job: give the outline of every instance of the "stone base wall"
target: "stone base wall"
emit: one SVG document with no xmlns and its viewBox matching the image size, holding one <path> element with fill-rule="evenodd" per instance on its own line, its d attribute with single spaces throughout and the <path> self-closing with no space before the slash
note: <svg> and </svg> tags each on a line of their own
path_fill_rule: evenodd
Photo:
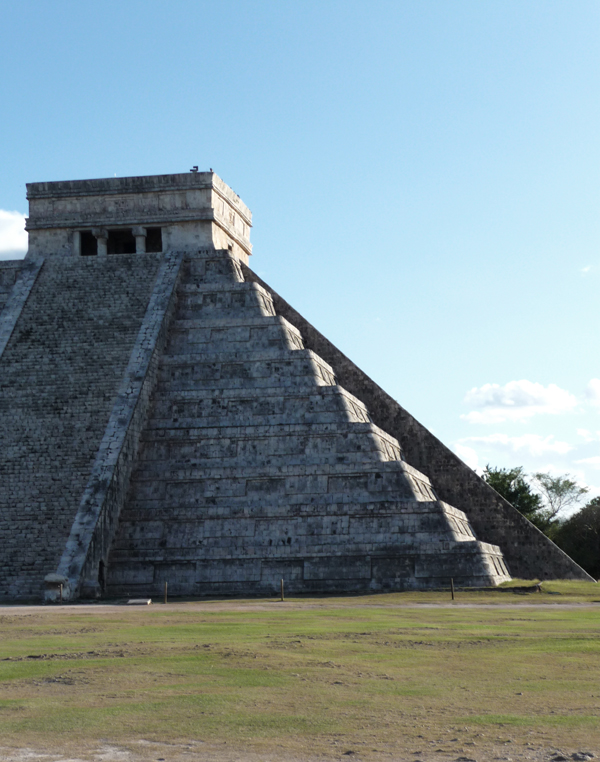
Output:
<svg viewBox="0 0 600 762">
<path fill-rule="evenodd" d="M 282 579 L 286 594 L 359 593 L 422 590 L 450 586 L 450 579 L 457 587 L 479 587 L 493 585 L 503 578 L 491 570 L 492 558 L 501 563 L 502 555 L 494 545 L 483 551 L 476 542 L 471 553 L 464 546 L 457 550 L 450 547 L 441 551 L 437 544 L 431 555 L 418 549 L 403 554 L 393 547 L 388 555 L 337 555 L 293 557 L 285 559 L 276 558 L 226 559 L 215 561 L 139 562 L 131 561 L 119 565 L 118 571 L 112 574 L 110 591 L 112 595 L 126 597 L 161 596 L 167 582 L 169 595 L 178 596 L 263 595 L 268 596 L 279 595 Z"/>
</svg>

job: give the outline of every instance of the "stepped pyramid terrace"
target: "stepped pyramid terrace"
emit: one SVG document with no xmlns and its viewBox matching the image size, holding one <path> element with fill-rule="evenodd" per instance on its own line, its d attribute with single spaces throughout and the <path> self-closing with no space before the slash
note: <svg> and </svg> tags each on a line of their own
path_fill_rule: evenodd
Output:
<svg viewBox="0 0 600 762">
<path fill-rule="evenodd" d="M 283 579 L 289 593 L 354 592 L 423 589 L 448 585 L 489 586 L 516 577 L 591 579 L 584 571 L 515 510 L 251 270 L 251 213 L 238 196 L 211 171 L 182 174 L 29 184 L 29 252 L 24 260 L 0 262 L 0 600 L 66 599 L 158 595 L 166 582 L 172 596 L 273 595 Z"/>
</svg>

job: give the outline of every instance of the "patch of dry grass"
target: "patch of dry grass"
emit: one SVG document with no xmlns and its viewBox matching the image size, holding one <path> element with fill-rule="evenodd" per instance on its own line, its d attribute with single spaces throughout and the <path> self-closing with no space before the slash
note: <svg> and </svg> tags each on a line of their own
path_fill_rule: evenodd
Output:
<svg viewBox="0 0 600 762">
<path fill-rule="evenodd" d="M 351 749 L 364 757 L 413 752 L 460 756 L 487 755 L 493 750 L 549 747 L 600 750 L 600 607 L 591 603 L 600 593 L 576 583 L 544 583 L 545 594 L 459 593 L 453 606 L 445 592 L 277 601 L 225 601 L 177 603 L 139 608 L 111 606 L 15 609 L 0 608 L 0 738 L 9 745 L 52 748 L 69 743 L 155 741 L 203 741 L 279 755 L 336 755 Z M 506 605 L 513 600 L 537 605 Z M 560 601 L 571 605 L 543 605 Z"/>
</svg>

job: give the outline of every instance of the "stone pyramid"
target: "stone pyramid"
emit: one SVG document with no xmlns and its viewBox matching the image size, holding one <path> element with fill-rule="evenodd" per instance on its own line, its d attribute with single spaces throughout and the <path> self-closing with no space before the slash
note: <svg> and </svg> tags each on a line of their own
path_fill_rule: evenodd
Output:
<svg viewBox="0 0 600 762">
<path fill-rule="evenodd" d="M 30 184 L 29 253 L 25 261 L 0 263 L 0 599 L 92 597 L 159 594 L 167 581 L 171 595 L 274 594 L 282 578 L 289 593 L 381 591 L 460 585 L 493 585 L 515 576 L 587 578 L 587 574 L 501 498 L 261 280 L 249 267 L 251 214 L 238 197 L 213 173 Z"/>
</svg>

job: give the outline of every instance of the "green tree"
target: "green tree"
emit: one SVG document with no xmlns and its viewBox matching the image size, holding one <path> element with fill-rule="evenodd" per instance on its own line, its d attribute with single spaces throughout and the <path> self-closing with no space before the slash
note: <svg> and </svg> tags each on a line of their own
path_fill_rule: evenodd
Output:
<svg viewBox="0 0 600 762">
<path fill-rule="evenodd" d="M 600 497 L 596 497 L 572 516 L 560 523 L 553 539 L 559 546 L 592 576 L 596 579 L 600 579 Z"/>
<path fill-rule="evenodd" d="M 522 467 L 517 467 L 510 469 L 492 467 L 488 463 L 483 474 L 483 479 L 530 521 L 544 531 L 547 523 L 543 511 L 542 497 L 534 492 L 526 480 L 526 475 Z"/>
<path fill-rule="evenodd" d="M 539 472 L 534 474 L 533 478 L 534 484 L 542 495 L 543 502 L 545 503 L 544 511 L 550 521 L 554 520 L 562 510 L 579 502 L 583 496 L 590 490 L 586 487 L 582 487 L 570 478 L 568 474 L 561 476 L 553 476 L 548 473 L 541 473 Z"/>
</svg>

